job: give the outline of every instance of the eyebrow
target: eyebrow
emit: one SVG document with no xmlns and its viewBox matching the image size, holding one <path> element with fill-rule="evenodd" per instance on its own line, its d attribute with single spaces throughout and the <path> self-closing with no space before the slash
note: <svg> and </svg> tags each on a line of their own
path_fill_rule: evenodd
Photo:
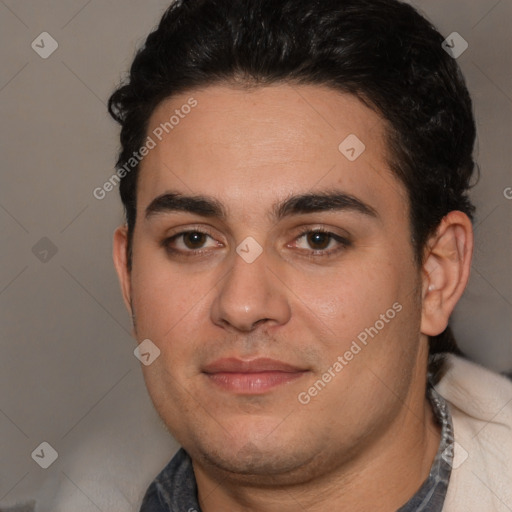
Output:
<svg viewBox="0 0 512 512">
<path fill-rule="evenodd" d="M 369 217 L 380 217 L 375 209 L 355 196 L 339 191 L 323 191 L 312 193 L 294 195 L 274 205 L 272 209 L 272 215 L 277 221 L 294 215 L 332 211 L 349 211 L 359 213 Z M 184 195 L 176 192 L 170 192 L 159 196 L 152 200 L 146 209 L 145 214 L 146 220 L 158 214 L 177 212 L 186 212 L 209 218 L 217 218 L 224 221 L 228 218 L 223 204 L 213 197 L 203 195 L 193 196 Z"/>
</svg>

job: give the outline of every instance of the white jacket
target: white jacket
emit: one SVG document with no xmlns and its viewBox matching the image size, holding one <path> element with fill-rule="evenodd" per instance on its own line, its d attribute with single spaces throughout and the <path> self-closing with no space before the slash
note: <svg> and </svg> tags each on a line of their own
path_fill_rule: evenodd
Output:
<svg viewBox="0 0 512 512">
<path fill-rule="evenodd" d="M 512 382 L 506 378 L 456 356 L 447 356 L 450 369 L 435 388 L 449 403 L 454 429 L 454 461 L 443 512 L 512 512 Z"/>
</svg>

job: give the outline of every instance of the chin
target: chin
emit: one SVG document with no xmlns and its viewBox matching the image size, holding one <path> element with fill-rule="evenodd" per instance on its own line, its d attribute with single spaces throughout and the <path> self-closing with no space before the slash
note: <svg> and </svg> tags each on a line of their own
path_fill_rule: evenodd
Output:
<svg viewBox="0 0 512 512">
<path fill-rule="evenodd" d="M 280 480 L 290 478 L 303 469 L 305 464 L 312 458 L 303 453 L 295 451 L 285 452 L 282 447 L 278 448 L 274 446 L 259 446 L 248 441 L 239 451 L 220 449 L 222 450 L 208 450 L 201 453 L 201 459 L 209 465 L 229 474 L 233 477 L 246 481 L 258 480 L 261 484 L 264 480 L 269 484 L 276 483 L 276 477 Z"/>
<path fill-rule="evenodd" d="M 248 481 L 256 478 L 262 484 L 261 477 L 271 478 L 267 484 L 275 483 L 272 478 L 287 479 L 298 472 L 304 470 L 304 466 L 309 464 L 318 454 L 321 448 L 315 449 L 311 443 L 305 443 L 303 438 L 297 429 L 287 430 L 280 430 L 279 424 L 283 422 L 282 418 L 255 424 L 254 418 L 248 418 L 248 422 L 237 422 L 237 428 L 228 427 L 225 423 L 226 430 L 222 430 L 222 434 L 216 436 L 203 430 L 201 437 L 183 444 L 184 448 L 195 459 L 210 467 L 228 474 L 232 477 L 243 478 Z M 234 432 L 233 436 L 229 436 L 228 432 Z"/>
</svg>

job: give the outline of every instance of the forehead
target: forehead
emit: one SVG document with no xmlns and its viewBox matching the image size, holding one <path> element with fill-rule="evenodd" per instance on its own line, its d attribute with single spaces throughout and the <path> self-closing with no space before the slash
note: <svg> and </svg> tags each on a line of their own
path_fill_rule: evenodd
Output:
<svg viewBox="0 0 512 512">
<path fill-rule="evenodd" d="M 245 201 L 260 205 L 291 194 L 328 188 L 340 188 L 354 195 L 361 195 L 377 206 L 393 200 L 403 209 L 406 196 L 402 186 L 389 169 L 385 121 L 353 95 L 340 93 L 327 87 L 283 84 L 245 90 L 226 85 L 212 86 L 171 97 L 157 106 L 149 121 L 147 134 L 156 144 L 141 162 L 138 190 L 138 203 L 142 208 L 158 195 L 170 190 L 188 194 L 203 194 L 212 195 L 229 204 L 243 197 Z"/>
</svg>

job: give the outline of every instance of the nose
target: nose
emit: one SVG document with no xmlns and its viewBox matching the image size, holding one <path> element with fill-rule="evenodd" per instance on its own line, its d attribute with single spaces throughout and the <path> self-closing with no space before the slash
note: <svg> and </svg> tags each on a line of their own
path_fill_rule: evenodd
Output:
<svg viewBox="0 0 512 512">
<path fill-rule="evenodd" d="M 217 294 L 213 302 L 211 310 L 212 321 L 217 325 L 233 330 L 247 332 L 251 331 L 261 324 L 276 325 L 283 325 L 289 320 L 291 312 L 287 294 L 287 288 L 278 277 L 277 269 L 271 269 L 269 265 L 269 259 L 264 251 L 252 264 L 247 262 L 236 253 L 232 267 L 225 277 L 218 285 Z"/>
</svg>

